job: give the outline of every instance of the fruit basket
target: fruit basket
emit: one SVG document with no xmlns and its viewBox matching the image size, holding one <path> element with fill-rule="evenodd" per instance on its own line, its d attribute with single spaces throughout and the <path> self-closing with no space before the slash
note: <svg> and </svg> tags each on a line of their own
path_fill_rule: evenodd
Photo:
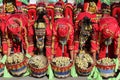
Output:
<svg viewBox="0 0 120 80">
<path fill-rule="evenodd" d="M 107 57 L 108 58 L 104 58 L 97 61 L 96 67 L 97 67 L 99 71 L 101 76 L 105 78 L 113 77 L 115 74 L 115 69 L 116 63 L 115 65 L 114 60 Z"/>
<path fill-rule="evenodd" d="M 94 66 L 94 62 L 91 56 L 88 54 L 82 53 L 84 54 L 79 54 L 76 58 L 75 62 L 75 66 L 78 74 L 84 76 L 85 76 L 89 75 L 92 70 Z"/>
<path fill-rule="evenodd" d="M 28 58 L 23 55 L 25 54 L 21 53 L 14 53 L 16 54 L 11 54 L 11 55 L 7 57 L 6 66 L 9 72 L 14 76 L 18 76 L 18 77 L 23 75 L 27 70 L 27 68 Z"/>
<path fill-rule="evenodd" d="M 73 61 L 69 60 L 71 59 L 67 57 L 55 57 L 57 58 L 53 58 L 51 65 L 54 73 L 57 78 L 65 78 L 69 76 L 70 74 L 70 70 L 73 64 Z"/>
<path fill-rule="evenodd" d="M 37 78 L 45 76 L 47 71 L 48 66 L 48 62 L 46 57 L 42 55 L 36 55 L 31 58 L 30 59 L 28 63 L 29 65 L 30 71 L 31 69 L 31 74 L 33 77 L 37 77 Z"/>
</svg>

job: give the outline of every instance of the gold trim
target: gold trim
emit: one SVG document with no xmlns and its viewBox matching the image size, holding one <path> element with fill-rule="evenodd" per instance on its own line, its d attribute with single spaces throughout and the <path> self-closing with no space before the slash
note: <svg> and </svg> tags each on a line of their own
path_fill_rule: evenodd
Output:
<svg viewBox="0 0 120 80">
<path fill-rule="evenodd" d="M 75 43 L 79 43 L 79 41 L 74 41 Z"/>
<path fill-rule="evenodd" d="M 50 8 L 54 9 L 54 7 L 52 6 L 48 6 L 45 8 L 49 8 L 52 9 Z"/>
<path fill-rule="evenodd" d="M 73 9 L 72 5 L 68 4 L 69 5 L 66 4 L 64 8 L 71 7 L 69 8 Z"/>
<path fill-rule="evenodd" d="M 35 9 L 37 7 L 35 6 L 29 6 L 28 9 Z"/>
<path fill-rule="evenodd" d="M 46 46 L 44 47 L 51 48 L 51 46 L 50 46 Z"/>
</svg>

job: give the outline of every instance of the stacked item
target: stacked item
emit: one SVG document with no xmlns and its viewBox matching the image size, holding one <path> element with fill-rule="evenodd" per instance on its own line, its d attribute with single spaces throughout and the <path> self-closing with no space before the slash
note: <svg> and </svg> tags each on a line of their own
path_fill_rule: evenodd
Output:
<svg viewBox="0 0 120 80">
<path fill-rule="evenodd" d="M 28 59 L 29 58 L 25 57 L 23 53 L 14 53 L 16 54 L 11 54 L 11 55 L 7 57 L 6 66 L 9 72 L 14 76 L 21 76 L 27 71 L 27 67 Z"/>
<path fill-rule="evenodd" d="M 30 71 L 31 69 L 31 74 L 33 77 L 37 77 L 37 78 L 45 76 L 47 71 L 48 66 L 48 62 L 46 57 L 42 55 L 36 55 L 31 58 L 30 59 L 28 63 L 29 65 Z"/>
<path fill-rule="evenodd" d="M 69 76 L 70 74 L 70 70 L 73 64 L 73 62 L 69 59 L 71 58 L 65 57 L 55 57 L 57 58 L 53 58 L 51 65 L 53 70 L 56 77 L 61 78 L 65 78 Z"/>
</svg>

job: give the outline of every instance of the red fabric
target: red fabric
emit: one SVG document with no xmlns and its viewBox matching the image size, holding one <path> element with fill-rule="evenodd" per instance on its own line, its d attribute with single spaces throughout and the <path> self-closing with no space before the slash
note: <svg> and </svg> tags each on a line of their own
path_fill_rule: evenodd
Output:
<svg viewBox="0 0 120 80">
<path fill-rule="evenodd" d="M 14 53 L 18 53 L 21 52 L 21 47 L 20 49 L 21 43 L 18 44 L 14 43 L 13 42 L 12 48 L 13 46 Z"/>
<path fill-rule="evenodd" d="M 54 18 L 54 4 L 48 4 L 47 8 L 46 6 L 48 16 L 52 18 L 53 20 Z"/>
<path fill-rule="evenodd" d="M 58 26 L 57 25 L 60 25 L 66 23 L 65 26 L 66 24 L 69 28 L 69 31 L 71 31 L 67 34 L 70 34 L 68 36 L 67 45 L 64 50 L 64 55 L 63 56 L 68 56 L 69 58 L 70 54 L 69 56 L 69 51 L 73 50 L 73 43 L 74 35 L 74 31 L 73 27 L 69 21 L 68 19 L 63 18 L 56 20 L 55 24 L 53 28 L 53 35 L 55 35 L 54 45 L 55 44 L 54 46 L 55 56 L 62 56 L 62 48 L 61 44 L 59 43 L 59 39 L 60 37 L 57 33 L 57 28 Z M 64 22 L 63 23 L 63 21 L 64 21 Z M 57 23 L 58 23 L 59 24 L 57 24 Z"/>
<path fill-rule="evenodd" d="M 46 47 L 46 57 L 51 60 L 52 52 L 52 51 L 51 47 Z"/>
<path fill-rule="evenodd" d="M 73 8 L 72 4 L 68 3 L 66 3 L 65 8 L 65 17 L 70 19 L 71 22 L 73 22 L 73 13 L 72 10 L 73 12 Z"/>
<path fill-rule="evenodd" d="M 73 53 L 77 54 L 79 50 L 79 42 L 77 41 L 75 42 L 74 43 L 74 50 L 75 52 Z"/>
<path fill-rule="evenodd" d="M 46 7 L 45 3 L 43 2 L 39 2 L 37 5 L 37 7 Z"/>
<path fill-rule="evenodd" d="M 112 12 L 112 16 L 117 18 L 117 19 L 120 25 L 120 7 L 115 7 L 117 8 L 114 8 Z M 117 16 L 118 17 L 116 17 L 116 16 Z"/>
<path fill-rule="evenodd" d="M 86 1 L 84 4 L 84 11 L 87 12 L 89 7 L 89 1 Z M 97 5 L 97 11 L 100 10 L 101 10 L 101 1 L 99 0 L 98 1 L 96 5 Z"/>
<path fill-rule="evenodd" d="M 34 50 L 34 45 L 30 45 L 29 47 L 28 45 L 28 53 L 32 53 Z"/>
<path fill-rule="evenodd" d="M 98 0 L 97 7 L 98 10 L 101 10 L 101 4 L 102 6 L 101 1 L 102 0 Z"/>
<path fill-rule="evenodd" d="M 0 16 L 0 21 L 1 19 L 0 25 L 0 29 L 2 32 L 3 34 L 5 31 L 5 26 L 6 28 L 5 24 L 6 26 L 5 19 L 6 21 L 5 16 Z"/>
<path fill-rule="evenodd" d="M 2 42 L 3 54 L 9 55 L 8 54 L 8 43 L 7 42 L 5 43 Z"/>
<path fill-rule="evenodd" d="M 101 24 L 99 26 L 100 30 L 99 28 L 100 35 L 98 34 L 93 34 L 92 38 L 93 42 L 91 42 L 92 47 L 91 45 L 92 50 L 96 52 L 99 48 L 100 49 L 99 52 L 99 57 L 100 59 L 106 57 L 106 46 L 104 42 L 105 39 L 112 37 L 112 43 L 109 47 L 108 50 L 108 54 L 109 52 L 108 57 L 114 58 L 113 57 L 115 58 L 115 54 L 117 54 L 116 49 L 117 49 L 118 41 L 118 35 L 120 34 L 120 30 L 117 22 L 115 19 L 116 18 L 110 17 L 105 17 L 101 19 L 99 24 Z M 111 35 L 109 32 L 109 31 L 112 33 Z M 95 44 L 98 43 L 100 44 Z"/>
<path fill-rule="evenodd" d="M 50 26 L 50 23 L 48 17 L 46 15 L 43 17 L 46 23 L 46 46 L 45 44 L 46 48 L 45 46 L 46 51 L 46 55 L 48 59 L 51 59 L 52 53 L 52 46 L 51 48 L 52 42 L 52 27 L 54 26 Z"/>
<path fill-rule="evenodd" d="M 58 27 L 58 31 L 57 31 L 59 36 L 62 37 L 66 37 L 68 33 L 68 26 L 59 25 L 61 26 Z"/>
<path fill-rule="evenodd" d="M 21 2 L 18 0 L 16 0 L 16 6 L 22 6 L 22 2 Z"/>
<path fill-rule="evenodd" d="M 84 11 L 87 12 L 88 10 L 89 4 L 90 3 L 86 2 L 84 4 Z"/>
<path fill-rule="evenodd" d="M 28 35 L 29 37 L 34 35 L 34 29 L 33 28 L 34 24 L 34 20 L 29 20 L 28 27 L 27 26 Z"/>
<path fill-rule="evenodd" d="M 104 17 L 106 18 L 102 18 L 100 21 L 100 31 L 102 32 L 103 36 L 103 37 L 108 38 L 111 36 L 114 36 L 115 33 L 118 28 L 118 23 L 115 18 L 111 17 Z M 114 26 L 114 27 L 113 28 L 113 26 Z M 111 32 L 112 32 L 112 33 L 111 34 Z"/>
<path fill-rule="evenodd" d="M 56 1 L 55 7 L 59 7 L 63 8 L 64 6 L 64 2 L 62 1 L 58 1 L 57 3 Z"/>
<path fill-rule="evenodd" d="M 35 20 L 37 16 L 36 15 L 36 9 L 29 9 L 28 12 L 28 18 L 31 20 Z"/>
<path fill-rule="evenodd" d="M 6 27 L 6 33 L 8 33 L 8 39 L 4 36 L 6 35 L 3 35 L 3 41 L 5 41 L 7 42 L 5 43 L 3 42 L 2 46 L 3 44 L 3 51 L 8 51 L 9 48 L 13 48 L 14 52 L 21 52 L 21 50 L 20 46 L 22 45 L 23 49 L 27 50 L 26 45 L 25 36 L 26 38 L 25 34 L 26 36 L 26 24 L 27 26 L 26 22 L 27 20 L 25 19 L 28 19 L 24 17 L 27 17 L 22 14 L 21 15 L 19 14 L 12 14 L 7 16 Z M 17 43 L 13 41 L 13 36 L 14 36 L 17 35 L 18 39 L 22 42 L 17 42 Z M 14 28 L 10 27 L 10 25 L 14 25 Z M 7 43 L 8 41 L 5 40 L 8 40 L 11 42 L 9 43 Z"/>
</svg>

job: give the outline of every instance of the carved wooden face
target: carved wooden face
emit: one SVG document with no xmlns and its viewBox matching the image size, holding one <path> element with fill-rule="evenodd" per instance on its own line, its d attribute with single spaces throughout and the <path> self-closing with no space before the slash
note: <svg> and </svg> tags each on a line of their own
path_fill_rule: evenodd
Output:
<svg viewBox="0 0 120 80">
<path fill-rule="evenodd" d="M 92 25 L 89 18 L 85 17 L 87 18 L 85 18 L 81 21 L 79 23 L 79 32 L 80 30 L 79 39 L 80 37 L 79 41 L 80 39 L 80 44 L 83 45 L 88 39 L 91 35 L 93 30 L 92 27 Z"/>
<path fill-rule="evenodd" d="M 45 15 L 46 11 L 46 8 L 41 6 L 42 7 L 37 7 L 37 14 L 43 14 L 44 13 Z"/>
<path fill-rule="evenodd" d="M 46 25 L 43 23 L 37 23 L 37 25 L 35 27 L 35 32 L 36 36 L 45 36 L 45 31 Z"/>
<path fill-rule="evenodd" d="M 88 17 L 84 17 L 82 21 L 79 22 L 80 31 L 80 35 L 83 36 L 90 36 L 93 29 L 92 28 L 92 24 L 89 18 Z"/>
<path fill-rule="evenodd" d="M 39 29 L 35 30 L 36 37 L 37 36 L 45 36 L 45 29 L 43 28 L 44 29 Z"/>
<path fill-rule="evenodd" d="M 11 13 L 13 13 L 15 10 L 15 6 L 11 3 L 7 3 L 5 6 L 5 8 L 6 12 Z"/>
</svg>

